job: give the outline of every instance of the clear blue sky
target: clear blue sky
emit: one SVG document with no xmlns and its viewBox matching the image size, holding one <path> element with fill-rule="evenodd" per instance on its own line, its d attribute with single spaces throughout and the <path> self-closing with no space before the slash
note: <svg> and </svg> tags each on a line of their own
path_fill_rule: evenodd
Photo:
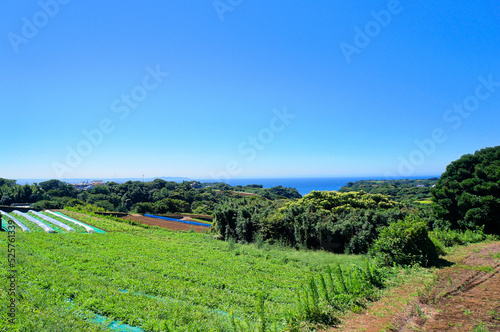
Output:
<svg viewBox="0 0 500 332">
<path fill-rule="evenodd" d="M 409 175 L 441 174 L 449 162 L 481 148 L 500 145 L 500 1 L 323 1 L 260 0 L 126 1 L 78 1 L 58 0 L 24 1 L 4 0 L 0 5 L 0 94 L 1 120 L 0 178 L 79 178 L 135 177 L 178 176 L 205 178 L 224 174 L 234 178 L 271 177 Z M 84 131 L 92 133 L 91 139 L 85 136 Z"/>
</svg>

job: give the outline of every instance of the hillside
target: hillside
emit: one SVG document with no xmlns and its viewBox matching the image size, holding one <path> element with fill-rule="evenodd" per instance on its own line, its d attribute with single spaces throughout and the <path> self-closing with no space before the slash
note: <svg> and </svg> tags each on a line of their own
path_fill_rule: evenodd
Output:
<svg viewBox="0 0 500 332">
<path fill-rule="evenodd" d="M 83 234 L 82 232 L 68 233 L 59 229 L 55 235 L 40 231 L 28 233 L 18 230 L 15 234 L 15 283 L 17 287 L 16 324 L 11 331 L 109 331 L 109 324 L 125 324 L 147 331 L 189 331 L 232 330 L 234 319 L 245 326 L 256 327 L 266 323 L 269 331 L 281 330 L 289 324 L 290 314 L 296 310 L 296 290 L 306 284 L 309 278 L 328 266 L 366 265 L 366 258 L 362 256 L 336 255 L 323 252 L 301 251 L 264 244 L 246 245 L 215 240 L 213 236 L 191 232 L 178 232 L 123 222 L 111 217 L 100 217 L 65 211 L 64 213 L 106 231 L 106 233 Z M 2 278 L 0 286 L 0 303 L 9 302 L 7 278 Z M 7 326 L 8 317 L 4 305 L 0 311 L 0 326 Z M 3 271 L 8 271 L 7 259 L 0 262 Z M 0 245 L 6 247 L 8 238 L 1 236 Z"/>
<path fill-rule="evenodd" d="M 420 202 L 425 203 L 430 201 L 431 197 L 431 189 L 437 182 L 439 178 L 430 178 L 428 179 L 421 179 L 413 180 L 409 179 L 399 180 L 362 180 L 348 183 L 338 191 L 340 192 L 363 191 L 367 193 L 387 195 L 392 199 L 399 202 Z"/>
</svg>

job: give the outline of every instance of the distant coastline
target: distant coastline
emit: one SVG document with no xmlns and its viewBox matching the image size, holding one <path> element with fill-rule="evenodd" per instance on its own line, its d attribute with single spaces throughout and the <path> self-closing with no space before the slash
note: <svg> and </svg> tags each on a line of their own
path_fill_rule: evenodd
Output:
<svg viewBox="0 0 500 332">
<path fill-rule="evenodd" d="M 314 190 L 319 191 L 334 191 L 338 190 L 349 182 L 355 182 L 361 180 L 389 180 L 383 176 L 356 176 L 354 177 L 340 177 L 296 178 L 246 178 L 225 180 L 192 178 L 182 177 L 157 177 L 166 181 L 182 182 L 185 181 L 198 181 L 203 183 L 212 182 L 224 182 L 232 186 L 256 184 L 261 185 L 265 188 L 269 188 L 279 186 L 296 188 L 301 195 L 305 195 Z M 63 179 L 61 180 L 70 183 L 77 183 L 95 180 L 101 180 L 105 182 L 112 182 L 123 183 L 129 181 L 143 181 L 143 178 L 95 178 L 89 179 L 75 178 L 73 179 Z M 20 179 L 16 182 L 22 185 L 26 184 L 39 183 L 49 179 Z M 433 177 L 440 177 L 440 175 L 422 175 L 418 176 L 414 176 L 395 178 L 390 179 L 427 179 Z M 157 178 L 144 178 L 145 183 L 152 181 Z"/>
<path fill-rule="evenodd" d="M 196 179 L 196 181 L 205 182 L 224 182 L 232 186 L 256 184 L 263 185 L 264 188 L 269 188 L 279 186 L 296 188 L 301 195 L 309 194 L 312 190 L 321 191 L 336 191 L 347 184 L 349 182 L 355 182 L 361 180 L 384 180 L 407 179 L 426 179 L 434 177 L 440 177 L 440 175 L 422 175 L 420 176 L 414 176 L 394 178 L 388 179 L 383 176 L 367 176 L 345 177 L 332 177 L 310 178 L 260 178 L 238 179 L 223 180 L 203 179 Z"/>
</svg>

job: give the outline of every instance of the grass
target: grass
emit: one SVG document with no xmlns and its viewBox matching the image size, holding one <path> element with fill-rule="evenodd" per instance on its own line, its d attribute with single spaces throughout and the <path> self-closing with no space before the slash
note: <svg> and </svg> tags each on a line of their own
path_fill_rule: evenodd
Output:
<svg viewBox="0 0 500 332">
<path fill-rule="evenodd" d="M 487 328 L 487 324 L 484 322 L 479 322 L 474 329 L 473 332 L 487 332 L 491 331 Z"/>
<path fill-rule="evenodd" d="M 415 203 L 426 204 L 431 204 L 434 202 L 431 200 L 419 200 L 414 202 L 417 202 Z"/>
<path fill-rule="evenodd" d="M 494 268 L 490 266 L 476 265 L 465 265 L 459 264 L 458 263 L 457 268 L 467 269 L 467 270 L 483 272 L 490 273 L 494 272 Z"/>
<path fill-rule="evenodd" d="M 436 244 L 443 247 L 450 247 L 458 245 L 463 245 L 483 242 L 484 241 L 493 241 L 498 240 L 498 236 L 494 235 L 486 234 L 481 229 L 460 231 L 461 230 L 448 230 L 436 229 L 430 232 L 429 231 L 429 236 L 433 241 Z"/>
<path fill-rule="evenodd" d="M 82 215 L 66 211 L 64 213 L 97 227 L 114 232 L 103 234 L 89 234 L 69 233 L 58 235 L 42 233 L 16 233 L 18 302 L 17 307 L 17 324 L 12 331 L 103 331 L 103 326 L 88 320 L 97 314 L 150 331 L 220 331 L 285 330 L 297 313 L 297 290 L 314 278 L 325 275 L 327 266 L 339 266 L 345 271 L 366 267 L 367 258 L 363 256 L 337 255 L 319 251 L 302 251 L 263 244 L 259 246 L 224 242 L 213 239 L 210 235 L 140 227 L 106 217 L 98 218 L 92 215 Z M 0 278 L 0 302 L 7 303 L 7 278 Z M 0 326 L 7 326 L 6 309 L 4 305 L 0 309 Z M 5 271 L 6 260 L 1 260 L 0 271 Z M 0 247 L 6 246 L 6 237 L 1 237 Z M 69 307 L 68 300 L 75 304 Z"/>
</svg>

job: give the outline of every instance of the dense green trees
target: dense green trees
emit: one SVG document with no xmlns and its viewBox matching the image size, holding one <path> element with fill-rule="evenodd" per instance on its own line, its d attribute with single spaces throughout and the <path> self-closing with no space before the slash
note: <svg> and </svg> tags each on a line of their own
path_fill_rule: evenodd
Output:
<svg viewBox="0 0 500 332">
<path fill-rule="evenodd" d="M 380 194 L 389 196 L 394 200 L 400 202 L 414 202 L 420 200 L 425 200 L 430 199 L 432 186 L 436 184 L 438 178 L 431 178 L 427 179 L 412 179 L 390 180 L 362 180 L 348 183 L 338 191 L 340 192 L 363 191 L 374 194 Z"/>
<path fill-rule="evenodd" d="M 19 186 L 15 180 L 0 179 L 0 205 L 9 205 L 15 202 L 22 203 L 32 203 L 34 208 L 41 209 L 55 209 L 78 205 L 83 206 L 92 205 L 97 209 L 124 212 L 136 211 L 140 213 L 183 213 L 212 214 L 216 205 L 227 198 L 242 199 L 241 192 L 255 194 L 268 200 L 301 196 L 295 188 L 285 188 L 281 186 L 267 189 L 259 185 L 254 185 L 233 187 L 223 183 L 217 183 L 205 184 L 205 188 L 198 182 L 191 182 L 185 181 L 181 183 L 166 181 L 162 179 L 156 179 L 150 182 L 144 183 L 140 181 L 128 181 L 121 184 L 113 182 L 109 182 L 104 185 L 99 185 L 88 191 L 78 191 L 70 184 L 57 180 L 44 181 L 38 184 Z"/>
<path fill-rule="evenodd" d="M 438 216 L 449 222 L 452 228 L 464 229 L 479 226 L 484 226 L 484 232 L 500 234 L 500 146 L 490 148 L 485 148 L 474 153 L 465 155 L 448 165 L 445 172 L 440 178 L 432 192 L 433 198 L 437 205 Z"/>
<path fill-rule="evenodd" d="M 356 253 L 367 252 L 369 246 L 376 238 L 381 228 L 394 221 L 400 220 L 407 215 L 407 211 L 402 211 L 402 204 L 389 200 L 387 196 L 369 194 L 362 192 L 339 193 L 335 192 L 318 192 L 314 191 L 298 200 L 279 200 L 271 202 L 256 198 L 239 200 L 228 200 L 219 204 L 214 211 L 214 228 L 221 238 L 247 242 L 264 240 L 281 243 L 299 248 L 322 248 L 330 251 Z"/>
</svg>

